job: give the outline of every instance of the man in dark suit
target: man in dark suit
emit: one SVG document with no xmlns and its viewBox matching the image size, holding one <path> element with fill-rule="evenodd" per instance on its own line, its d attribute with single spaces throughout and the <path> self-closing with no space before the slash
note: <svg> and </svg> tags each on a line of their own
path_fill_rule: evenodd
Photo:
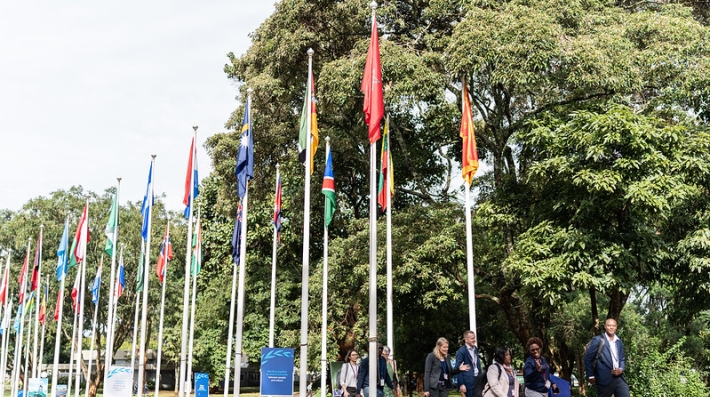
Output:
<svg viewBox="0 0 710 397">
<path fill-rule="evenodd" d="M 382 344 L 378 342 L 377 365 L 377 373 L 374 381 L 377 388 L 377 397 L 384 397 L 384 388 L 385 384 L 392 389 L 395 396 L 398 396 L 398 390 L 393 383 L 387 371 L 386 361 L 382 354 L 384 349 Z M 369 390 L 371 378 L 369 372 L 369 357 L 362 359 L 358 372 L 357 386 L 356 387 L 358 394 L 365 397 L 369 397 Z"/>
<path fill-rule="evenodd" d="M 616 336 L 617 324 L 616 320 L 610 318 L 605 321 L 605 332 L 603 335 L 594 337 L 588 347 L 584 355 L 585 373 L 591 384 L 596 384 L 598 397 L 609 397 L 613 395 L 616 397 L 629 397 L 630 394 L 628 385 L 623 375 L 625 368 L 625 354 L 622 341 Z M 599 357 L 596 361 L 596 365 L 593 364 L 600 346 L 600 342 L 604 344 Z"/>
<path fill-rule="evenodd" d="M 460 373 L 458 376 L 458 382 L 460 385 L 459 391 L 466 394 L 466 397 L 472 397 L 476 379 L 481 372 L 481 366 L 478 354 L 478 350 L 476 344 L 476 337 L 473 331 L 468 330 L 463 333 L 464 344 L 456 353 L 456 362 L 454 367 L 457 368 L 464 364 L 468 365 L 469 369 Z"/>
</svg>

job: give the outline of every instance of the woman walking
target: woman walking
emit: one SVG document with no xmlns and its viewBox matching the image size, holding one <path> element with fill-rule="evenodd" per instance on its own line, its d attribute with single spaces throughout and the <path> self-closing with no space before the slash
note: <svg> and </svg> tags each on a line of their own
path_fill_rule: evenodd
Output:
<svg viewBox="0 0 710 397">
<path fill-rule="evenodd" d="M 451 378 L 460 372 L 470 370 L 470 366 L 466 364 L 462 364 L 457 368 L 452 368 L 448 355 L 449 343 L 445 338 L 441 337 L 437 341 L 432 353 L 429 353 L 425 361 L 424 384 L 424 397 L 448 397 L 447 390 L 452 388 L 451 383 Z"/>
</svg>

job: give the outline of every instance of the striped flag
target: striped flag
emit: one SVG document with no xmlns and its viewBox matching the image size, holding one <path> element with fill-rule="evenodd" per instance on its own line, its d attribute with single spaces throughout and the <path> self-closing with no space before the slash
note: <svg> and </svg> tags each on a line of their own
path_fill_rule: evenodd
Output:
<svg viewBox="0 0 710 397">
<path fill-rule="evenodd" d="M 200 217 L 198 217 L 193 236 L 193 240 L 192 245 L 193 248 L 191 268 L 191 276 L 197 276 L 201 271 L 201 266 L 203 259 L 202 242 L 201 221 Z"/>
<path fill-rule="evenodd" d="M 165 272 L 168 260 L 173 260 L 173 252 L 169 234 L 169 225 L 168 225 L 163 239 L 161 244 L 159 257 L 156 266 L 156 272 L 161 283 L 163 282 L 165 276 Z"/>
<path fill-rule="evenodd" d="M 254 175 L 253 168 L 254 163 L 253 152 L 253 137 L 250 119 L 250 102 L 247 100 L 243 121 L 243 126 L 241 132 L 240 146 L 238 152 L 235 172 L 238 180 L 238 194 L 241 199 L 247 192 L 247 185 Z"/>
<path fill-rule="evenodd" d="M 115 239 L 119 221 L 118 216 L 118 191 L 114 196 L 114 197 L 110 211 L 109 219 L 106 226 L 105 230 L 105 234 L 107 238 L 104 251 L 111 257 L 113 256 L 113 250 L 115 249 L 116 243 Z"/>
<path fill-rule="evenodd" d="M 275 197 L 274 211 L 273 218 L 273 222 L 277 237 L 277 240 L 280 245 L 281 241 L 280 232 L 282 217 L 282 184 L 280 175 L 278 176 Z"/>
<path fill-rule="evenodd" d="M 125 269 L 123 261 L 123 253 L 121 253 L 118 264 L 118 269 L 116 282 L 115 293 L 115 298 L 119 298 L 122 296 L 125 285 Z"/>
<path fill-rule="evenodd" d="M 28 272 L 29 260 L 30 251 L 28 249 L 24 263 L 20 273 L 18 277 L 19 288 L 18 293 L 18 302 L 24 302 L 25 286 L 25 278 Z"/>
<path fill-rule="evenodd" d="M 68 243 L 69 225 L 68 218 L 65 222 L 64 230 L 60 242 L 60 244 L 57 250 L 57 257 L 58 259 L 56 269 L 56 273 L 57 281 L 61 281 L 66 275 L 68 270 L 68 256 L 67 249 Z"/>
<path fill-rule="evenodd" d="M 199 193 L 198 184 L 198 171 L 195 141 L 193 137 L 190 150 L 185 183 L 185 191 L 183 200 L 183 204 L 186 206 L 184 213 L 185 218 L 189 218 L 190 210 L 192 203 Z"/>
<path fill-rule="evenodd" d="M 38 288 L 39 278 L 40 259 L 41 241 L 41 233 L 38 237 L 36 249 L 35 253 L 33 269 L 32 274 L 30 281 L 30 291 L 34 291 Z"/>
<path fill-rule="evenodd" d="M 310 140 L 311 145 L 310 172 L 313 173 L 313 161 L 319 142 L 319 140 L 316 107 L 315 88 L 313 76 L 312 73 L 309 77 L 310 85 L 310 89 L 307 88 L 306 94 L 304 97 L 304 103 L 300 121 L 300 129 L 298 146 L 299 152 L 299 159 L 305 166 L 306 162 L 306 146 Z M 308 124 L 308 107 L 309 97 L 310 99 L 310 116 L 311 122 L 309 127 Z"/>
<path fill-rule="evenodd" d="M 361 86 L 361 90 L 364 94 L 364 100 L 363 109 L 365 116 L 365 121 L 368 126 L 368 135 L 370 143 L 375 143 L 380 137 L 380 122 L 384 114 L 384 108 L 382 84 L 382 75 L 380 57 L 378 33 L 376 19 L 373 14 L 371 33 L 371 39 Z"/>
<path fill-rule="evenodd" d="M 387 207 L 387 194 L 390 193 L 390 198 L 394 196 L 393 171 L 393 166 L 389 146 L 389 117 L 387 117 L 385 124 L 383 135 L 382 144 L 381 165 L 379 179 L 378 198 L 378 202 L 384 211 Z"/>
<path fill-rule="evenodd" d="M 39 321 L 42 325 L 46 325 L 46 311 L 48 298 L 49 290 L 49 285 L 47 284 L 46 286 L 44 295 L 41 304 L 38 316 L 39 316 Z"/>
<path fill-rule="evenodd" d="M 73 253 L 77 263 L 81 262 L 85 259 L 87 251 L 87 244 L 90 240 L 88 225 L 88 200 L 87 200 L 79 222 L 75 236 L 77 243 L 74 253 Z"/>
<path fill-rule="evenodd" d="M 240 202 L 236 216 L 232 239 L 232 256 L 234 264 L 238 267 L 240 259 L 240 250 L 242 222 L 242 206 Z"/>
<path fill-rule="evenodd" d="M 103 258 L 102 258 L 99 266 L 96 273 L 95 278 L 91 287 L 92 299 L 93 305 L 97 305 L 99 300 L 100 288 L 102 271 L 103 263 Z"/>
<path fill-rule="evenodd" d="M 336 206 L 336 201 L 334 177 L 332 165 L 332 153 L 329 145 L 326 148 L 326 163 L 322 187 L 322 193 L 325 197 L 325 226 L 328 227 L 332 221 Z"/>
<path fill-rule="evenodd" d="M 152 161 L 149 170 L 148 181 L 147 186 L 142 205 L 141 213 L 143 218 L 142 231 L 142 236 L 143 240 L 147 240 L 148 234 L 148 229 L 149 217 L 151 208 L 154 204 L 154 195 L 152 185 L 152 167 L 153 163 Z"/>
</svg>

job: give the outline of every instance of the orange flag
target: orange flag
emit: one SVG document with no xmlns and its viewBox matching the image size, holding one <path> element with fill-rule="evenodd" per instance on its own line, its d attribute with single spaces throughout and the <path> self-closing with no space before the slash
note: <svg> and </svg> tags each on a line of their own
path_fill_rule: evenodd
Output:
<svg viewBox="0 0 710 397">
<path fill-rule="evenodd" d="M 463 82 L 462 100 L 463 104 L 461 125 L 460 130 L 460 135 L 463 141 L 462 156 L 462 176 L 469 186 L 479 166 L 478 159 L 478 155 L 475 138 L 474 127 L 472 116 L 472 112 L 466 82 Z"/>
</svg>

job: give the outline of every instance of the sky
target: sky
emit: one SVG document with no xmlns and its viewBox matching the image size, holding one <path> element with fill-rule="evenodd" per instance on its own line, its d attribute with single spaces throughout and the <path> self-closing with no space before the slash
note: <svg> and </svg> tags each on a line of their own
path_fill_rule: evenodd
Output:
<svg viewBox="0 0 710 397">
<path fill-rule="evenodd" d="M 0 2 L 0 171 L 0 209 L 19 210 L 28 200 L 77 185 L 98 193 L 117 184 L 116 178 L 121 177 L 121 202 L 143 200 L 152 153 L 157 155 L 154 176 L 156 196 L 164 192 L 167 209 L 181 210 L 184 185 L 193 126 L 197 126 L 199 175 L 201 179 L 211 172 L 211 162 L 202 145 L 208 136 L 225 131 L 224 125 L 237 105 L 237 86 L 223 71 L 229 51 L 240 57 L 252 45 L 249 36 L 274 10 L 274 0 L 220 0 L 188 1 L 184 0 L 118 1 L 73 0 L 68 2 L 43 0 L 23 1 L 8 0 Z"/>
</svg>

